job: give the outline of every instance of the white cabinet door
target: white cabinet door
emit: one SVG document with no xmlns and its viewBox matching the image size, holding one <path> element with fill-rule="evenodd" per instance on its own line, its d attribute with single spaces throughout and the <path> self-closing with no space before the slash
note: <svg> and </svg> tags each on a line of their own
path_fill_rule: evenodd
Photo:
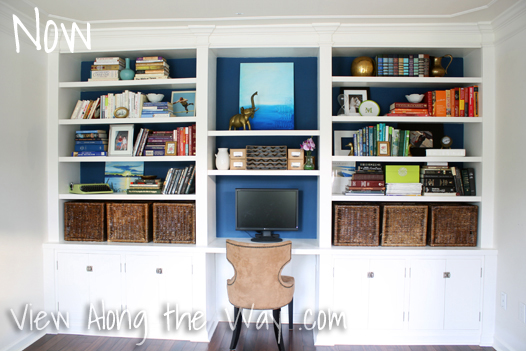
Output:
<svg viewBox="0 0 526 351">
<path fill-rule="evenodd" d="M 160 301 L 164 314 L 167 309 L 167 303 L 169 303 L 171 310 L 174 310 L 177 305 L 180 312 L 188 312 L 192 313 L 193 303 L 193 284 L 192 259 L 188 256 L 167 256 L 162 258 L 161 258 L 163 270 L 160 294 Z"/>
<path fill-rule="evenodd" d="M 481 273 L 482 263 L 481 259 L 448 259 L 446 263 L 446 271 L 450 273 L 450 278 L 445 279 L 445 314 L 444 329 L 480 329 L 481 296 L 481 286 L 482 280 Z"/>
<path fill-rule="evenodd" d="M 87 319 L 86 311 L 88 311 L 90 302 L 89 293 L 89 279 L 87 269 L 89 265 L 89 254 L 57 253 L 57 292 L 58 310 L 64 314 L 68 312 L 72 325 L 84 324 Z"/>
<path fill-rule="evenodd" d="M 94 306 L 97 311 L 101 311 L 101 303 L 103 300 L 105 310 L 121 311 L 122 303 L 121 260 L 120 255 L 94 254 L 89 254 L 89 263 L 92 268 L 88 275 L 90 283 L 90 301 Z"/>
<path fill-rule="evenodd" d="M 347 323 L 347 329 L 366 329 L 368 318 L 368 303 L 369 299 L 368 290 L 368 281 L 367 274 L 369 266 L 369 259 L 347 259 L 339 258 L 334 260 L 334 297 L 333 308 L 336 313 L 344 312 Z"/>
<path fill-rule="evenodd" d="M 402 329 L 404 325 L 404 307 L 405 285 L 405 271 L 406 261 L 404 260 L 374 259 L 370 261 L 369 271 L 375 275 L 369 279 L 369 316 L 368 325 L 370 329 Z"/>
<path fill-rule="evenodd" d="M 409 329 L 418 330 L 443 329 L 444 315 L 445 280 L 444 275 L 446 264 L 445 260 L 419 259 L 413 259 L 410 265 L 410 294 L 408 324 L 409 322 Z"/>
</svg>

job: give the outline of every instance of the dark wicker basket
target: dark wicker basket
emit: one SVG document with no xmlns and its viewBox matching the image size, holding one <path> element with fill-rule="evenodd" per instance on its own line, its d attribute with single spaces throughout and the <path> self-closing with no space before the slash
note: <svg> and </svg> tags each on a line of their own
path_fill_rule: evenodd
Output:
<svg viewBox="0 0 526 351">
<path fill-rule="evenodd" d="M 152 236 L 151 203 L 145 203 L 137 202 L 133 203 L 127 202 L 114 202 L 112 203 L 107 203 L 107 229 L 109 242 L 125 242 L 146 243 L 152 240 Z"/>
<path fill-rule="evenodd" d="M 478 206 L 474 205 L 460 204 L 444 204 L 436 205 L 430 205 L 431 216 L 430 233 L 428 240 L 429 246 L 477 246 L 478 214 Z"/>
<path fill-rule="evenodd" d="M 153 241 L 157 243 L 178 243 L 195 244 L 195 203 L 153 203 Z"/>
<path fill-rule="evenodd" d="M 337 246 L 378 246 L 380 242 L 380 206 L 376 204 L 335 204 L 333 214 L 334 223 L 333 234 L 333 244 Z"/>
<path fill-rule="evenodd" d="M 69 241 L 106 241 L 106 224 L 105 203 L 101 202 L 80 202 L 73 201 L 64 203 L 64 240 Z"/>
<path fill-rule="evenodd" d="M 383 220 L 381 246 L 426 246 L 427 223 L 428 215 L 428 205 L 404 204 L 383 204 Z"/>
</svg>

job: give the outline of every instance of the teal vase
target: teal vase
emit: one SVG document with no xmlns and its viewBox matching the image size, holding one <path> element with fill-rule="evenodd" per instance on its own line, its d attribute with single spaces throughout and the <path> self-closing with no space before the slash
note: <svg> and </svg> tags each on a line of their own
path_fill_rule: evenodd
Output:
<svg viewBox="0 0 526 351">
<path fill-rule="evenodd" d="M 122 80 L 131 80 L 134 78 L 135 74 L 135 73 L 130 67 L 130 59 L 128 58 L 125 59 L 126 64 L 126 68 L 122 70 L 121 70 L 119 75 L 121 79 Z"/>
</svg>

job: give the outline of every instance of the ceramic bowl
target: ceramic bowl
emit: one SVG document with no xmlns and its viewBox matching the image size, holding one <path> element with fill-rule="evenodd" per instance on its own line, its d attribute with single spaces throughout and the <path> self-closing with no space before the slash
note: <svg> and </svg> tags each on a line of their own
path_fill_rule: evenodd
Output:
<svg viewBox="0 0 526 351">
<path fill-rule="evenodd" d="M 406 95 L 407 100 L 411 103 L 417 103 L 421 102 L 424 97 L 424 94 L 412 94 L 410 95 Z"/>
<path fill-rule="evenodd" d="M 147 94 L 147 97 L 150 102 L 160 102 L 164 97 L 164 95 L 163 94 L 159 94 L 149 93 L 151 94 Z"/>
</svg>

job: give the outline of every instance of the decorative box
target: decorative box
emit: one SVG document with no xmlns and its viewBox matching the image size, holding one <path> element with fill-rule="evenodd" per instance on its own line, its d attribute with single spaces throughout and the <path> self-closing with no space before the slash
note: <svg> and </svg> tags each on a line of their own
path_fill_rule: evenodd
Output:
<svg viewBox="0 0 526 351">
<path fill-rule="evenodd" d="M 64 203 L 64 240 L 69 241 L 106 241 L 106 219 L 105 202 L 89 202 L 71 201 Z"/>
<path fill-rule="evenodd" d="M 426 246 L 428 211 L 428 206 L 416 204 L 383 204 L 383 219 L 381 245 L 384 246 Z"/>
<path fill-rule="evenodd" d="M 156 243 L 178 243 L 195 244 L 195 204 L 182 202 L 172 203 L 162 202 L 164 203 L 153 203 L 153 241 Z"/>
<path fill-rule="evenodd" d="M 289 170 L 303 170 L 304 166 L 304 160 L 302 159 L 298 159 L 294 158 L 292 159 L 288 159 L 288 163 L 287 168 Z"/>
<path fill-rule="evenodd" d="M 417 165 L 385 165 L 385 183 L 420 183 L 420 167 Z"/>
<path fill-rule="evenodd" d="M 245 170 L 246 168 L 246 159 L 232 159 L 231 157 L 230 162 L 230 170 Z"/>
<path fill-rule="evenodd" d="M 477 246 L 478 216 L 478 206 L 466 204 L 434 204 L 430 206 L 430 212 L 431 218 L 428 242 L 430 246 L 469 246 L 467 247 Z"/>
<path fill-rule="evenodd" d="M 288 159 L 304 159 L 304 150 L 302 149 L 288 149 Z"/>
<path fill-rule="evenodd" d="M 112 202 L 114 203 L 106 203 L 108 242 L 125 242 L 146 243 L 152 240 L 152 234 L 151 203 L 143 202 Z"/>
<path fill-rule="evenodd" d="M 380 240 L 380 206 L 377 204 L 351 204 L 334 204 L 333 211 L 333 244 L 336 246 L 379 246 Z"/>
<path fill-rule="evenodd" d="M 230 149 L 230 159 L 234 159 L 233 158 L 237 159 L 242 158 L 240 159 L 245 159 L 246 157 L 246 149 Z"/>
</svg>

